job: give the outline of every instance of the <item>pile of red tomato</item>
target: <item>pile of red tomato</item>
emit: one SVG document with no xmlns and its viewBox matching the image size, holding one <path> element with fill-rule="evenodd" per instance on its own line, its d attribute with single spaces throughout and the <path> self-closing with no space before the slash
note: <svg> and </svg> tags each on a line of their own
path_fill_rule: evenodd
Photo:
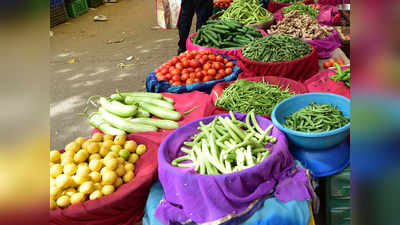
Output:
<svg viewBox="0 0 400 225">
<path fill-rule="evenodd" d="M 209 50 L 193 50 L 182 53 L 178 56 L 173 57 L 172 59 L 155 69 L 156 78 L 160 81 L 166 81 L 174 85 L 187 85 L 196 83 L 222 79 L 233 72 L 234 63 L 226 58 L 224 58 L 220 55 L 216 55 Z"/>
<path fill-rule="evenodd" d="M 213 2 L 214 6 L 218 7 L 219 8 L 228 8 L 233 1 L 234 0 L 214 0 Z"/>
</svg>

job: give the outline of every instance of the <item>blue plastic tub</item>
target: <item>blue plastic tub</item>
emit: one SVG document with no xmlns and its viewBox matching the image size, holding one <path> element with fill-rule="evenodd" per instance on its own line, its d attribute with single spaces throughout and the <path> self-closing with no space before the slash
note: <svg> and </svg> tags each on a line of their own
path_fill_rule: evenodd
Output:
<svg viewBox="0 0 400 225">
<path fill-rule="evenodd" d="M 350 101 L 349 99 L 339 95 L 327 93 L 307 93 L 294 96 L 286 99 L 277 105 L 272 112 L 271 118 L 275 126 L 286 134 L 289 140 L 298 147 L 309 149 L 326 149 L 331 148 L 343 142 L 349 134 L 350 130 L 350 122 L 344 126 L 340 128 L 326 132 L 314 133 L 301 132 L 292 130 L 287 128 L 282 125 L 285 121 L 285 117 L 309 105 L 309 103 L 314 102 L 318 104 L 330 104 L 335 105 L 342 111 L 344 116 L 350 118 Z"/>
</svg>

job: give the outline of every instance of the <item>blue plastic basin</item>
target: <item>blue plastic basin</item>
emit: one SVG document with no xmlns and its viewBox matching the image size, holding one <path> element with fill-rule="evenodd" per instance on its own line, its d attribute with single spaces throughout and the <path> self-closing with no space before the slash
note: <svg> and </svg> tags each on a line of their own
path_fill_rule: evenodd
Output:
<svg viewBox="0 0 400 225">
<path fill-rule="evenodd" d="M 274 125 L 283 132 L 284 132 L 290 141 L 297 146 L 308 149 L 327 149 L 335 146 L 344 141 L 349 134 L 350 130 L 350 122 L 341 128 L 325 132 L 313 133 L 301 132 L 289 129 L 282 125 L 285 121 L 285 117 L 309 105 L 309 103 L 314 102 L 318 104 L 330 104 L 335 105 L 342 111 L 344 116 L 350 118 L 350 99 L 344 97 L 339 95 L 327 93 L 307 93 L 294 96 L 286 99 L 277 105 L 273 110 L 271 116 Z"/>
</svg>

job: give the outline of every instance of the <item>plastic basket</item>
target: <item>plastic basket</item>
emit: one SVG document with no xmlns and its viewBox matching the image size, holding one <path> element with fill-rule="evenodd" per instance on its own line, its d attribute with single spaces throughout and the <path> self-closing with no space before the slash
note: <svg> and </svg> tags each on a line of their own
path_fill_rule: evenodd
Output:
<svg viewBox="0 0 400 225">
<path fill-rule="evenodd" d="M 61 5 L 54 7 L 50 7 L 50 26 L 53 27 L 67 21 L 69 17 L 68 16 L 64 3 L 61 4 Z"/>
<path fill-rule="evenodd" d="M 87 12 L 88 12 L 88 5 L 86 0 L 76 0 L 69 4 L 66 4 L 67 12 L 68 10 L 68 15 L 73 18 L 75 18 Z"/>
<path fill-rule="evenodd" d="M 93 8 L 95 8 L 103 4 L 105 2 L 102 0 L 87 0 L 88 7 Z"/>
</svg>

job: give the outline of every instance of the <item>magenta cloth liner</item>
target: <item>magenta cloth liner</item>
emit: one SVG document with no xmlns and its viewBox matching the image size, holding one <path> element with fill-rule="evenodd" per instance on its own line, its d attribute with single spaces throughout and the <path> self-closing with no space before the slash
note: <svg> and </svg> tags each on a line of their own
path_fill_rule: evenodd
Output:
<svg viewBox="0 0 400 225">
<path fill-rule="evenodd" d="M 183 143 L 197 132 L 200 120 L 206 124 L 210 123 L 216 115 L 190 122 L 174 131 L 164 140 L 159 149 L 158 156 L 158 167 L 159 178 L 165 192 L 165 196 L 157 208 L 155 215 L 163 224 L 182 223 L 190 220 L 199 223 L 215 222 L 212 224 L 220 224 L 251 209 L 255 202 L 263 197 L 272 194 L 282 201 L 298 200 L 302 201 L 311 199 L 313 195 L 305 169 L 296 168 L 293 157 L 288 150 L 288 143 L 284 134 L 278 129 L 274 127 L 270 134 L 279 140 L 274 144 L 267 145 L 271 150 L 271 154 L 262 162 L 253 167 L 235 173 L 219 175 L 199 175 L 191 168 L 183 168 L 173 167 L 169 162 L 184 154 L 179 150 Z M 258 116 L 256 118 L 261 128 L 265 130 L 272 122 L 265 118 Z M 235 113 L 236 119 L 244 121 L 247 114 Z M 227 118 L 230 114 L 220 114 L 219 115 Z"/>
<path fill-rule="evenodd" d="M 208 48 L 197 45 L 193 43 L 191 39 L 198 33 L 196 32 L 190 35 L 189 36 L 186 41 L 186 46 L 187 50 L 201 50 L 206 49 L 204 50 L 209 50 L 214 53 L 219 54 L 221 54 L 233 57 L 237 57 L 240 51 L 240 48 L 236 49 L 224 49 Z M 255 28 L 264 36 L 265 36 L 268 34 L 263 30 Z"/>
<path fill-rule="evenodd" d="M 319 58 L 325 59 L 331 57 L 331 52 L 340 47 L 341 45 L 341 43 L 339 35 L 336 29 L 337 28 L 334 28 L 332 34 L 331 34 L 327 37 L 325 39 L 317 40 L 306 40 L 306 41 L 315 47 L 319 55 Z"/>
</svg>

